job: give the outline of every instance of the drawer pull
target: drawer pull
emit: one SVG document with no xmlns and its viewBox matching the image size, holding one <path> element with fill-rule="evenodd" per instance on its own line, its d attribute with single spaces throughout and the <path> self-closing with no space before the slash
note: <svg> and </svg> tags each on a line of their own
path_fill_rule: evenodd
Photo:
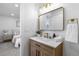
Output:
<svg viewBox="0 0 79 59">
<path fill-rule="evenodd" d="M 39 47 L 41 46 L 37 44 L 36 44 L 35 45 Z"/>
</svg>

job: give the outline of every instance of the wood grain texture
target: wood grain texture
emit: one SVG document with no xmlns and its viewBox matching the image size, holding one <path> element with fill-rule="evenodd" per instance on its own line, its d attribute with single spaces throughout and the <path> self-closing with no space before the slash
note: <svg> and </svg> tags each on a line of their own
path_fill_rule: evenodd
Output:
<svg viewBox="0 0 79 59">
<path fill-rule="evenodd" d="M 57 48 L 53 48 L 49 46 L 43 44 L 32 40 L 30 40 L 30 49 L 29 53 L 30 51 L 30 56 L 63 56 L 63 43 L 60 44 Z"/>
</svg>

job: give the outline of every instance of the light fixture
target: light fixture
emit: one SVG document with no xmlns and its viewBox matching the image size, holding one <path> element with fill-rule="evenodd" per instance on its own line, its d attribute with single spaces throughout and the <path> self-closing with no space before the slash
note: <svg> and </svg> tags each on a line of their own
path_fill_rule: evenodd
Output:
<svg viewBox="0 0 79 59">
<path fill-rule="evenodd" d="M 9 15 L 13 16 L 16 14 L 12 13 Z"/>
<path fill-rule="evenodd" d="M 15 7 L 19 7 L 19 5 L 18 4 L 14 4 Z"/>
<path fill-rule="evenodd" d="M 51 3 L 42 3 L 40 6 L 40 8 L 47 8 L 52 5 L 51 4 Z"/>
</svg>

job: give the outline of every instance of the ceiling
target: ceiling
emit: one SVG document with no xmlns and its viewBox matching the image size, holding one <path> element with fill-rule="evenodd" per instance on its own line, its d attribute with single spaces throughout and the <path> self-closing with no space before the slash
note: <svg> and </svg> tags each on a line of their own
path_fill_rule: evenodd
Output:
<svg viewBox="0 0 79 59">
<path fill-rule="evenodd" d="M 0 3 L 0 16 L 5 16 L 17 18 L 20 18 L 20 4 L 16 3 Z"/>
</svg>

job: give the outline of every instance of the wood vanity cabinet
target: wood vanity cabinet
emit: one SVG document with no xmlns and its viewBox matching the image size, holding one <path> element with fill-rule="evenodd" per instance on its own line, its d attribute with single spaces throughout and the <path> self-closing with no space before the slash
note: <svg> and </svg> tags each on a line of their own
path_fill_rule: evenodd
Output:
<svg viewBox="0 0 79 59">
<path fill-rule="evenodd" d="M 63 54 L 63 43 L 61 43 L 58 47 L 54 48 L 51 47 L 44 44 L 38 42 L 30 39 L 30 56 L 62 56 Z"/>
</svg>

